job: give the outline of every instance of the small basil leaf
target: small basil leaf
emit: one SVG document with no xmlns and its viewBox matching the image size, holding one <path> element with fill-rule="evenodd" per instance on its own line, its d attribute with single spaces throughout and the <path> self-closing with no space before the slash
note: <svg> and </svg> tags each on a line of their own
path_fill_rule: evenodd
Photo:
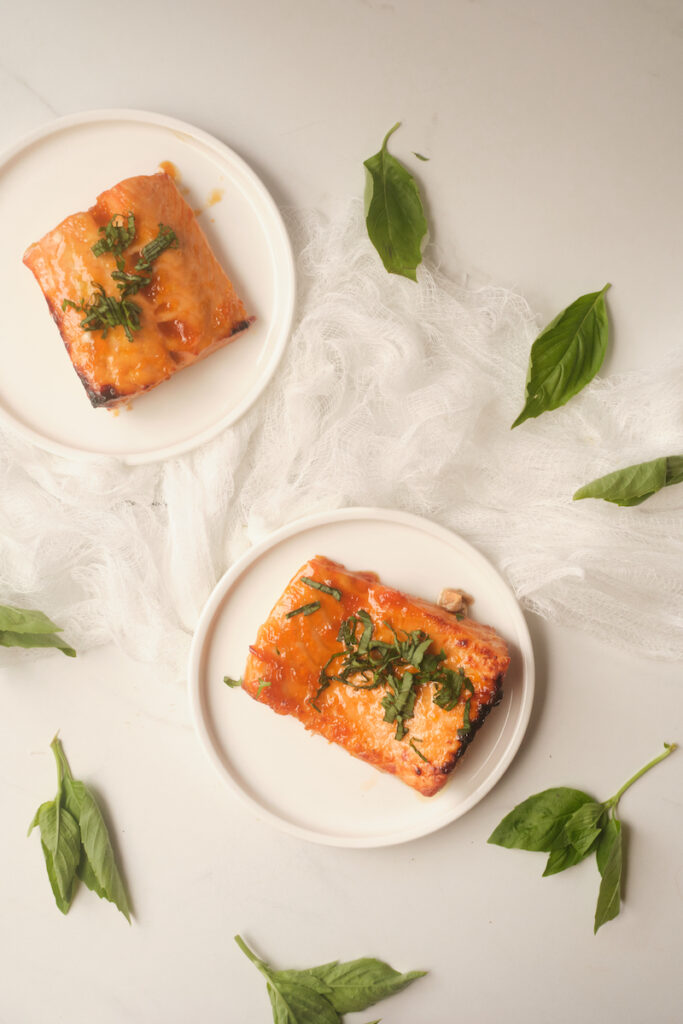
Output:
<svg viewBox="0 0 683 1024">
<path fill-rule="evenodd" d="M 339 1015 L 329 1002 L 312 988 L 286 979 L 281 979 L 277 982 L 273 979 L 267 986 L 273 1012 L 274 1024 L 341 1024 Z"/>
<path fill-rule="evenodd" d="M 57 905 L 62 913 L 67 913 L 72 901 L 77 867 L 80 855 L 80 837 L 78 825 L 71 814 L 61 806 L 59 798 L 41 805 L 29 831 L 37 824 L 40 831 L 42 847 L 49 879 Z"/>
<path fill-rule="evenodd" d="M 577 864 L 587 857 L 590 850 L 585 853 L 579 853 L 574 846 L 570 844 L 561 848 L 551 851 L 543 873 L 543 877 L 547 877 L 565 870 Z"/>
<path fill-rule="evenodd" d="M 527 378 L 524 408 L 512 425 L 513 428 L 524 422 L 563 405 L 593 379 L 603 362 L 607 346 L 609 330 L 604 294 L 611 285 L 607 284 L 601 291 L 582 296 L 560 313 L 540 334 L 532 345 Z"/>
<path fill-rule="evenodd" d="M 427 162 L 431 159 L 416 151 L 413 151 L 414 156 L 415 156 L 420 160 L 426 162 Z"/>
<path fill-rule="evenodd" d="M 228 687 L 233 688 L 237 688 L 242 686 L 242 678 L 236 679 L 228 676 L 224 676 L 223 681 Z"/>
<path fill-rule="evenodd" d="M 27 649 L 46 648 L 55 648 L 60 650 L 67 656 L 76 658 L 76 651 L 64 640 L 55 634 L 41 633 L 34 634 L 21 632 L 0 631 L 0 646 L 9 647 L 18 647 Z"/>
<path fill-rule="evenodd" d="M 565 825 L 564 832 L 566 839 L 582 856 L 586 854 L 600 834 L 602 830 L 600 822 L 605 812 L 602 804 L 595 801 L 591 801 L 580 806 L 569 819 Z"/>
<path fill-rule="evenodd" d="M 414 179 L 401 163 L 387 151 L 388 138 L 400 127 L 400 121 L 386 134 L 379 152 L 363 162 L 367 171 L 365 205 L 366 223 L 369 237 L 388 272 L 398 274 L 416 281 L 416 268 L 422 260 L 421 243 L 427 232 L 427 225 L 418 187 Z"/>
<path fill-rule="evenodd" d="M 683 455 L 656 458 L 651 461 L 632 465 L 605 475 L 590 482 L 577 490 L 573 496 L 574 500 L 589 498 L 599 498 L 624 507 L 634 506 L 640 504 L 662 488 L 683 482 Z"/>
<path fill-rule="evenodd" d="M 602 877 L 597 902 L 594 925 L 594 934 L 604 924 L 618 916 L 620 909 L 620 897 L 623 853 L 621 823 L 613 817 L 608 823 L 604 831 L 597 849 L 597 860 L 600 873 Z"/>
<path fill-rule="evenodd" d="M 563 830 L 566 823 L 576 810 L 584 803 L 593 802 L 589 795 L 574 789 L 563 787 L 558 787 L 543 791 L 528 798 L 513 809 L 499 824 L 489 838 L 487 842 L 504 847 L 547 852 L 562 848 L 565 844 Z"/>
<path fill-rule="evenodd" d="M 423 971 L 413 971 L 402 974 L 383 961 L 372 958 L 361 958 L 353 961 L 332 964 L 310 969 L 308 973 L 328 985 L 331 990 L 326 996 L 339 1014 L 343 1014 L 360 1011 L 398 992 L 427 973 Z"/>
</svg>

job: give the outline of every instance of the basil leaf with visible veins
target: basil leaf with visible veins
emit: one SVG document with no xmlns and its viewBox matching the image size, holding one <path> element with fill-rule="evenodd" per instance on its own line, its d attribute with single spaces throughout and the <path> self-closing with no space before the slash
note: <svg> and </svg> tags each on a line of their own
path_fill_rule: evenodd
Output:
<svg viewBox="0 0 683 1024">
<path fill-rule="evenodd" d="M 683 455 L 675 455 L 629 466 L 596 479 L 585 485 L 575 492 L 572 499 L 599 498 L 623 507 L 635 506 L 643 502 L 662 488 L 683 482 Z"/>
<path fill-rule="evenodd" d="M 42 847 L 49 879 L 58 908 L 63 914 L 67 913 L 72 902 L 77 868 L 80 856 L 80 836 L 78 824 L 73 817 L 60 803 L 60 792 L 54 800 L 42 804 L 36 813 L 28 831 L 29 836 L 35 826 L 39 827 Z"/>
<path fill-rule="evenodd" d="M 275 1024 L 339 1024 L 341 1014 L 359 1011 L 399 991 L 427 972 L 415 971 L 401 974 L 382 961 L 370 957 L 347 962 L 334 962 L 303 970 L 276 971 L 254 954 L 238 934 L 234 939 L 240 948 L 266 978 Z"/>
<path fill-rule="evenodd" d="M 10 606 L 0 605 L 0 646 L 10 647 L 33 648 L 52 647 L 60 650 L 69 657 L 76 657 L 76 651 L 59 636 L 61 629 L 40 611 L 23 609 Z"/>
<path fill-rule="evenodd" d="M 582 296 L 559 314 L 541 333 L 532 344 L 526 386 L 524 408 L 512 425 L 512 429 L 524 422 L 563 405 L 593 379 L 603 362 L 608 342 L 609 329 L 604 294 L 611 285 L 607 284 L 601 291 Z"/>
<path fill-rule="evenodd" d="M 621 824 L 618 819 L 612 818 L 607 825 L 597 849 L 597 861 L 601 876 L 601 881 L 595 915 L 594 926 L 594 934 L 605 923 L 613 919 L 619 914 L 622 867 L 622 839 Z"/>
<path fill-rule="evenodd" d="M 581 805 L 593 801 L 589 795 L 581 791 L 564 787 L 557 787 L 535 794 L 515 807 L 499 824 L 487 841 L 503 847 L 546 852 L 562 848 L 565 844 L 563 833 L 564 827 L 573 814 Z"/>
<path fill-rule="evenodd" d="M 427 224 L 418 187 L 413 177 L 399 161 L 387 151 L 388 138 L 401 126 L 399 121 L 388 132 L 378 153 L 364 161 L 366 172 L 365 214 L 368 234 L 384 265 L 388 272 L 402 275 L 416 282 L 416 268 L 422 260 L 421 243 L 427 232 Z"/>
</svg>

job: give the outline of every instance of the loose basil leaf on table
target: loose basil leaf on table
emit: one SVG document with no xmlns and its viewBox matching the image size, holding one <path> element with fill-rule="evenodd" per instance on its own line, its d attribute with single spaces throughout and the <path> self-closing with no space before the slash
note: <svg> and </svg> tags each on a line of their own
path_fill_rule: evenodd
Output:
<svg viewBox="0 0 683 1024">
<path fill-rule="evenodd" d="M 388 132 L 378 153 L 364 161 L 366 172 L 365 213 L 368 234 L 387 271 L 417 281 L 416 270 L 422 259 L 421 244 L 427 232 L 427 224 L 418 187 L 414 178 L 399 161 L 388 152 L 387 141 L 400 125 L 399 121 Z"/>
<path fill-rule="evenodd" d="M 0 646 L 10 647 L 33 648 L 52 647 L 60 650 L 67 656 L 76 658 L 76 652 L 64 639 L 57 635 L 62 630 L 41 611 L 24 609 L 11 606 L 0 605 Z"/>
<path fill-rule="evenodd" d="M 620 799 L 634 782 L 673 752 L 678 745 L 665 743 L 663 752 L 638 771 L 608 800 L 599 802 L 581 791 L 565 787 L 546 790 L 529 798 L 518 805 L 501 821 L 489 838 L 487 842 L 508 848 L 550 852 L 543 875 L 549 876 L 570 868 L 595 852 L 601 880 L 595 916 L 594 932 L 619 914 L 623 856 L 621 824 L 617 812 Z"/>
<path fill-rule="evenodd" d="M 55 799 L 39 808 L 29 828 L 29 834 L 37 824 L 40 829 L 48 874 L 58 907 L 63 913 L 67 913 L 74 895 L 77 878 L 99 896 L 113 902 L 130 923 L 130 910 L 126 893 L 116 862 L 108 831 L 100 810 L 92 793 L 81 781 L 74 779 L 59 739 L 55 736 L 51 744 L 57 765 L 58 787 Z"/>
<path fill-rule="evenodd" d="M 607 284 L 601 291 L 583 295 L 559 314 L 540 334 L 534 342 L 531 349 L 525 392 L 525 403 L 522 411 L 512 425 L 512 429 L 527 420 L 564 405 L 595 377 L 603 362 L 608 342 L 609 328 L 604 295 L 611 285 Z"/>
<path fill-rule="evenodd" d="M 28 830 L 29 835 L 37 825 L 40 831 L 41 844 L 46 864 L 48 876 L 58 908 L 63 914 L 67 913 L 72 901 L 80 855 L 80 836 L 78 824 L 73 817 L 60 803 L 59 794 L 57 798 L 40 806 Z"/>
<path fill-rule="evenodd" d="M 275 970 L 253 953 L 238 934 L 234 939 L 239 947 L 265 977 L 275 1024 L 339 1024 L 342 1014 L 360 1011 L 398 992 L 427 972 L 417 971 L 401 974 L 382 961 L 370 957 L 347 962 L 333 962 L 303 970 Z"/>
<path fill-rule="evenodd" d="M 642 503 L 662 488 L 683 482 L 683 455 L 674 455 L 660 458 L 626 467 L 607 474 L 588 483 L 575 492 L 572 499 L 599 498 L 623 507 L 635 506 Z"/>
</svg>

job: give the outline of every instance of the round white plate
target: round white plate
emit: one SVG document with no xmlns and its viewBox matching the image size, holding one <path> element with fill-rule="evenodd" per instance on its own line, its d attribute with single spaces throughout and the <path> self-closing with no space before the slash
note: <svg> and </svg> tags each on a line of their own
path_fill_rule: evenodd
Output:
<svg viewBox="0 0 683 1024">
<path fill-rule="evenodd" d="M 202 745 L 228 786 L 264 820 L 302 838 L 329 845 L 366 847 L 395 844 L 433 832 L 467 812 L 493 787 L 511 762 L 521 742 L 529 720 L 534 688 L 533 652 L 526 623 L 512 592 L 491 565 L 472 547 L 453 533 L 420 517 L 390 510 L 353 508 L 302 519 L 276 532 L 241 558 L 217 584 L 202 613 L 194 636 L 189 665 L 189 684 L 194 720 Z M 277 714 L 238 689 L 227 688 L 223 676 L 242 677 L 249 644 L 291 577 L 305 560 L 317 554 L 327 556 L 355 570 L 374 570 L 386 584 L 435 601 L 443 585 L 461 587 L 476 597 L 472 616 L 495 627 L 508 643 L 512 660 L 504 685 L 504 700 L 492 713 L 445 787 L 435 797 L 425 798 L 392 777 L 383 774 L 320 737 L 306 732 L 298 720 Z"/>
<path fill-rule="evenodd" d="M 126 110 L 104 110 L 61 118 L 27 137 L 0 157 L 0 222 L 3 236 L 0 248 L 0 415 L 36 444 L 58 454 L 82 458 L 113 456 L 132 464 L 175 456 L 208 440 L 237 419 L 255 401 L 274 372 L 290 332 L 295 294 L 291 247 L 280 214 L 265 187 L 243 160 L 224 144 L 195 127 L 158 114 Z M 166 160 L 177 167 L 178 183 L 191 207 L 202 210 L 198 219 L 217 257 L 256 322 L 240 338 L 119 410 L 93 409 L 72 366 L 44 298 L 31 272 L 21 263 L 24 250 L 69 215 L 92 206 L 98 193 L 129 176 L 154 173 Z"/>
</svg>

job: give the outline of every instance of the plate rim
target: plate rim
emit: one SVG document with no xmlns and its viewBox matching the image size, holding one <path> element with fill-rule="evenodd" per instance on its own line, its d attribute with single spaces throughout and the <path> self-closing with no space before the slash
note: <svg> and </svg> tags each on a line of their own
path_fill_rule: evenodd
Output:
<svg viewBox="0 0 683 1024">
<path fill-rule="evenodd" d="M 458 534 L 426 517 L 399 510 L 376 507 L 353 506 L 301 517 L 279 528 L 245 552 L 224 573 L 213 588 L 201 612 L 193 634 L 188 663 L 188 685 L 191 714 L 196 735 L 207 756 L 222 780 L 239 800 L 259 818 L 287 834 L 320 845 L 349 848 L 375 848 L 402 844 L 436 832 L 463 816 L 485 797 L 504 775 L 519 750 L 530 720 L 535 688 L 535 661 L 529 628 L 519 603 L 510 586 L 493 564 L 476 548 Z M 312 527 L 365 518 L 374 518 L 417 528 L 451 544 L 454 539 L 494 573 L 511 598 L 522 665 L 523 695 L 515 728 L 493 770 L 460 806 L 451 809 L 441 818 L 424 826 L 414 825 L 379 836 L 353 836 L 324 833 L 296 824 L 265 807 L 242 787 L 227 769 L 217 750 L 206 722 L 202 703 L 203 693 L 200 672 L 207 636 L 218 607 L 237 579 L 262 555 L 283 541 Z"/>
<path fill-rule="evenodd" d="M 267 236 L 277 242 L 277 281 L 283 296 L 283 311 L 277 317 L 281 325 L 278 339 L 269 359 L 252 388 L 233 409 L 204 430 L 188 439 L 143 453 L 114 453 L 89 451 L 51 439 L 13 416 L 10 411 L 0 404 L 0 423 L 40 449 L 61 457 L 87 463 L 115 460 L 119 463 L 132 466 L 159 463 L 194 450 L 211 440 L 238 421 L 262 395 L 277 369 L 292 331 L 296 299 L 296 276 L 292 244 L 280 210 L 262 180 L 244 159 L 229 146 L 210 133 L 186 121 L 152 111 L 134 108 L 95 108 L 55 118 L 30 131 L 0 152 L 0 173 L 19 154 L 41 140 L 71 128 L 91 123 L 126 120 L 142 124 L 150 124 L 185 134 L 235 163 L 247 178 L 276 229 L 274 234 Z"/>
</svg>

